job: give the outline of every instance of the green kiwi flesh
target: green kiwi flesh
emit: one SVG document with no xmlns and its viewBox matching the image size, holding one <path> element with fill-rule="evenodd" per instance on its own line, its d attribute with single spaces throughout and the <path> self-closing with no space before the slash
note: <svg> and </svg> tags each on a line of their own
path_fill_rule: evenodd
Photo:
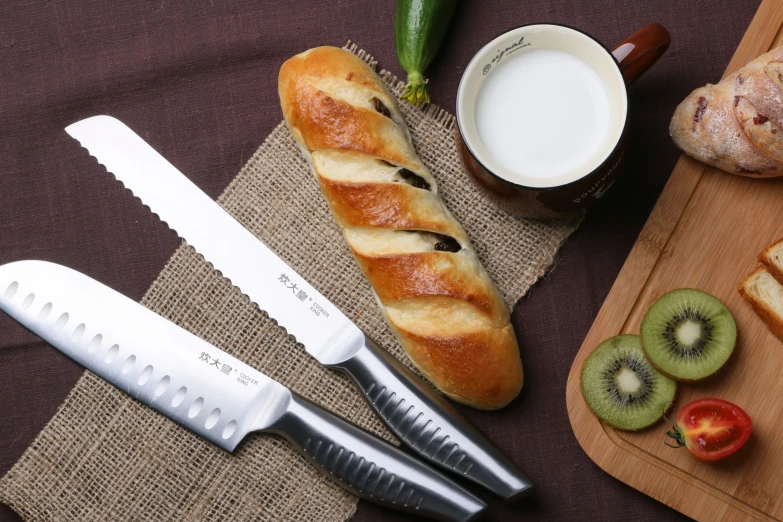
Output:
<svg viewBox="0 0 783 522">
<path fill-rule="evenodd" d="M 639 337 L 635 335 L 620 335 L 609 339 L 598 345 L 588 357 L 583 366 L 581 377 L 582 391 L 588 405 L 599 418 L 619 429 L 633 431 L 643 429 L 657 422 L 672 406 L 676 393 L 677 383 L 656 371 L 645 358 Z"/>
<path fill-rule="evenodd" d="M 734 319 L 724 304 L 714 296 L 699 290 L 685 288 L 668 292 L 655 301 L 646 314 L 643 320 L 640 333 L 643 349 L 647 358 L 659 371 L 678 381 L 691 382 L 707 378 L 719 370 L 729 359 L 735 347 L 737 331 Z"/>
</svg>

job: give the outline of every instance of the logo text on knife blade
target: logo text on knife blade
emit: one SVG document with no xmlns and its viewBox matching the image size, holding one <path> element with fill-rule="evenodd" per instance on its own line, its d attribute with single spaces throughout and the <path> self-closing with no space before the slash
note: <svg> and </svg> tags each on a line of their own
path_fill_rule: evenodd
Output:
<svg viewBox="0 0 783 522">
<path fill-rule="evenodd" d="M 300 290 L 295 282 L 292 281 L 290 276 L 284 273 L 283 272 L 278 279 L 286 288 L 292 290 L 292 294 L 303 303 L 308 302 L 313 302 L 309 310 L 317 316 L 323 316 L 329 319 L 329 312 L 317 303 L 313 301 L 313 298 L 308 296 L 304 290 Z"/>
<path fill-rule="evenodd" d="M 251 385 L 258 386 L 258 380 L 244 373 L 240 372 L 237 368 L 232 368 L 229 364 L 221 363 L 219 357 L 215 357 L 204 351 L 202 351 L 199 357 L 199 361 L 202 361 L 215 368 L 221 373 L 229 376 L 233 373 L 240 373 L 236 378 L 236 381 L 245 386 Z"/>
</svg>

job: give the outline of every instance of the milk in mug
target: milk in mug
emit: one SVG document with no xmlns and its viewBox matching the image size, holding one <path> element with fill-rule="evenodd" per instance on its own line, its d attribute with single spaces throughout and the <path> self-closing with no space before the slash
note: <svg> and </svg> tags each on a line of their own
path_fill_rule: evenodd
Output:
<svg viewBox="0 0 783 522">
<path fill-rule="evenodd" d="M 566 52 L 553 49 L 532 49 L 506 57 L 488 76 L 477 97 L 475 116 L 479 136 L 490 155 L 510 172 L 504 175 L 543 179 L 573 173 L 573 178 L 567 177 L 565 182 L 573 181 L 584 174 L 584 167 L 606 139 L 610 126 L 610 102 L 607 90 L 597 73 L 583 60 Z M 524 184 L 524 178 L 508 180 Z"/>
</svg>

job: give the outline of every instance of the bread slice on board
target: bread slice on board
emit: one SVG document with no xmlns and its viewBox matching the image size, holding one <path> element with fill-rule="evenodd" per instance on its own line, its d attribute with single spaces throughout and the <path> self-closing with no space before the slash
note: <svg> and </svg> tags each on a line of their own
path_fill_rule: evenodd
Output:
<svg viewBox="0 0 783 522">
<path fill-rule="evenodd" d="M 783 239 L 781 239 L 764 250 L 759 256 L 759 260 L 769 273 L 774 276 L 781 285 L 783 285 Z"/>
<path fill-rule="evenodd" d="M 764 266 L 760 266 L 741 283 L 739 289 L 740 294 L 751 303 L 755 311 L 777 337 L 783 342 L 783 286 Z"/>
</svg>

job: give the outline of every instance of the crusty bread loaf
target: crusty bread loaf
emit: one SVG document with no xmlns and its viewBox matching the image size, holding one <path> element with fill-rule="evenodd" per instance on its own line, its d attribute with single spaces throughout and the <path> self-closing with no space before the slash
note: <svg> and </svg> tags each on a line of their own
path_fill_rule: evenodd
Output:
<svg viewBox="0 0 783 522">
<path fill-rule="evenodd" d="M 774 276 L 781 285 L 783 285 L 783 239 L 781 239 L 764 250 L 759 256 L 759 260 L 769 273 Z"/>
<path fill-rule="evenodd" d="M 740 284 L 739 291 L 742 296 L 749 301 L 758 315 L 778 338 L 783 342 L 783 286 L 761 265 Z"/>
<path fill-rule="evenodd" d="M 300 54 L 283 63 L 279 76 L 279 94 L 286 123 L 312 167 L 328 203 L 358 263 L 373 288 L 379 305 L 395 334 L 417 368 L 444 393 L 458 402 L 481 409 L 501 408 L 518 394 L 522 385 L 522 366 L 508 308 L 480 263 L 463 228 L 448 211 L 439 196 L 437 182 L 416 155 L 402 113 L 378 76 L 361 59 L 346 51 L 332 47 L 318 47 Z"/>
<path fill-rule="evenodd" d="M 670 123 L 670 133 L 677 146 L 687 154 L 703 162 L 734 174 L 753 177 L 774 177 L 783 175 L 783 45 L 753 60 L 744 67 L 715 85 L 709 84 L 695 90 L 678 106 Z"/>
</svg>

